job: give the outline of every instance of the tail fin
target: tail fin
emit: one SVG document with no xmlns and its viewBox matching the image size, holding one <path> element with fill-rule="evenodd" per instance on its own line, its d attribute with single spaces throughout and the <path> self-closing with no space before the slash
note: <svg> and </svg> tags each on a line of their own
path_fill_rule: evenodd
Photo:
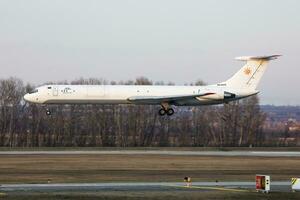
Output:
<svg viewBox="0 0 300 200">
<path fill-rule="evenodd" d="M 277 58 L 282 55 L 273 55 L 269 56 L 256 56 L 238 57 L 236 58 L 237 60 L 246 61 L 246 64 L 235 74 L 229 79 L 226 81 L 221 84 L 225 84 L 230 87 L 242 89 L 250 89 L 255 90 L 258 85 L 258 84 L 266 69 L 269 61 L 272 60 L 277 59 Z"/>
</svg>

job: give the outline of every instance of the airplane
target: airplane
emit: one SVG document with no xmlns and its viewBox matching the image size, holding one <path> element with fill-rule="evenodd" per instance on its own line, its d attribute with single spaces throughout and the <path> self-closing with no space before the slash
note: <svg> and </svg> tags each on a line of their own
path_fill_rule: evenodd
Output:
<svg viewBox="0 0 300 200">
<path fill-rule="evenodd" d="M 160 105 L 161 108 L 158 113 L 160 115 L 173 115 L 174 111 L 173 106 L 195 106 L 221 104 L 226 103 L 248 97 L 260 93 L 257 89 L 258 84 L 264 73 L 270 60 L 278 59 L 277 58 L 282 55 L 272 55 L 268 56 L 245 56 L 235 58 L 241 61 L 246 61 L 245 65 L 229 79 L 223 82 L 211 85 L 203 86 L 168 86 L 146 85 L 46 85 L 38 87 L 24 96 L 25 100 L 32 103 L 47 104 L 128 104 L 151 105 Z M 51 116 L 51 111 L 46 108 L 46 114 Z"/>
</svg>

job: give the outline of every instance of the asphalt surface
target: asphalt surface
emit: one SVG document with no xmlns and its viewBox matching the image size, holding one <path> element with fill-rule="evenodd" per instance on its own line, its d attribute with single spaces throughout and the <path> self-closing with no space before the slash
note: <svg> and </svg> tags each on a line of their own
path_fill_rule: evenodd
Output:
<svg viewBox="0 0 300 200">
<path fill-rule="evenodd" d="M 280 152 L 282 151 L 175 151 L 153 150 L 101 150 L 99 151 L 0 151 L 0 155 L 89 155 L 93 154 L 98 155 L 174 155 L 197 156 L 237 156 L 258 157 L 300 157 L 300 152 L 292 151 Z"/>
<path fill-rule="evenodd" d="M 96 192 L 105 191 L 166 191 L 189 190 L 194 190 L 196 189 L 200 191 L 215 190 L 231 191 L 240 192 L 247 191 L 251 191 L 255 190 L 255 182 L 196 182 L 192 183 L 192 187 L 187 188 L 183 182 L 155 182 L 145 183 L 141 182 L 135 183 L 130 182 L 126 183 L 71 183 L 49 184 L 2 184 L 0 187 L 0 192 L 42 192 L 65 191 L 98 191 Z M 291 182 L 280 182 L 271 182 L 271 191 L 291 191 Z"/>
</svg>

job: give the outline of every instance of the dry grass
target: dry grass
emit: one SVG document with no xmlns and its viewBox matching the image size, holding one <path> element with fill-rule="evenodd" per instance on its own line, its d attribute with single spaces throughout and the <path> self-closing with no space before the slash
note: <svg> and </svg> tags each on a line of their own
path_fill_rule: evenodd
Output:
<svg viewBox="0 0 300 200">
<path fill-rule="evenodd" d="M 182 181 L 182 177 L 187 175 L 193 177 L 194 181 L 214 180 L 218 179 L 219 181 L 230 180 L 241 180 L 252 181 L 256 173 L 270 174 L 273 180 L 290 180 L 290 177 L 299 176 L 300 172 L 300 158 L 275 158 L 253 157 L 223 157 L 201 156 L 178 156 L 156 155 L 0 155 L 0 183 L 45 183 L 49 178 L 53 182 L 99 182 L 122 181 Z"/>
<path fill-rule="evenodd" d="M 183 151 L 300 151 L 300 147 L 251 147 L 253 148 L 245 147 L 0 147 L 0 151 L 58 151 L 56 150 L 62 151 L 66 150 L 67 151 L 77 150 L 84 151 L 93 151 L 114 150 L 152 150 Z"/>
<path fill-rule="evenodd" d="M 60 199 L 70 200 L 121 200 L 127 199 L 134 200 L 163 200 L 167 199 L 186 200 L 229 200 L 233 199 L 246 200 L 268 200 L 266 199 L 278 200 L 287 199 L 292 200 L 296 200 L 300 198 L 300 193 L 282 193 L 278 192 L 267 194 L 258 193 L 254 192 L 248 193 L 241 193 L 225 192 L 215 191 L 213 192 L 189 191 L 169 191 L 151 192 L 147 191 L 139 192 L 121 192 L 117 191 L 111 192 L 84 192 L 68 192 L 36 193 L 30 193 L 8 194 L 4 199 L 15 200 L 31 200 L 35 199 L 44 200 L 62 200 Z"/>
</svg>

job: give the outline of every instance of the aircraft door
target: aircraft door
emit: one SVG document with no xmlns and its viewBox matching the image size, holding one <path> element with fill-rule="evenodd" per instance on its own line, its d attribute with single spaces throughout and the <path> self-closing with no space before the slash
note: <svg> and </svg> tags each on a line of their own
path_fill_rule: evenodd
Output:
<svg viewBox="0 0 300 200">
<path fill-rule="evenodd" d="M 53 86 L 53 96 L 58 96 L 58 95 L 59 89 L 58 91 L 58 86 Z"/>
</svg>

